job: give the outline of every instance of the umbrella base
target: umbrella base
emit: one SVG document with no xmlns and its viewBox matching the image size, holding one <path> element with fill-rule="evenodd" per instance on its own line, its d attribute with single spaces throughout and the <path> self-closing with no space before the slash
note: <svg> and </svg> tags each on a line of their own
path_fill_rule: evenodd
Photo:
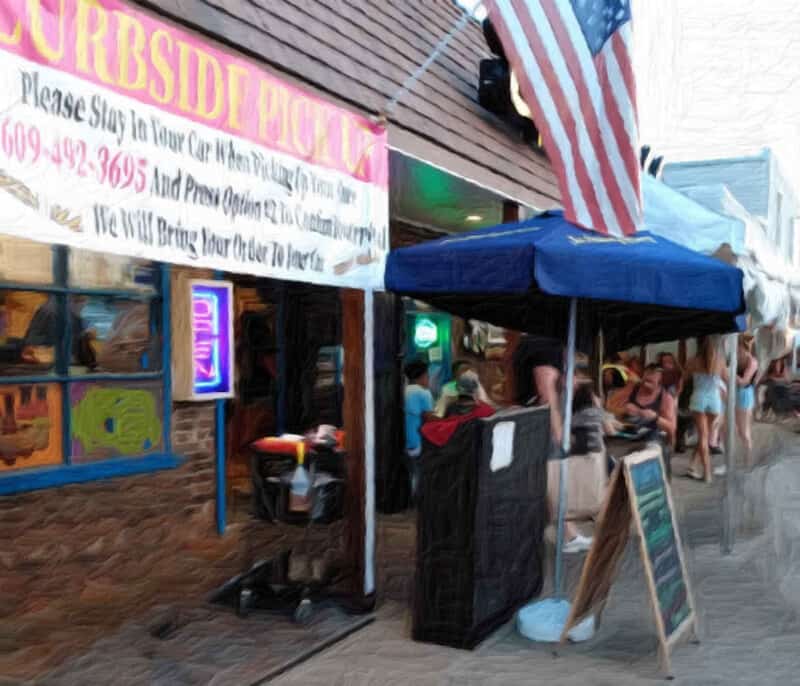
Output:
<svg viewBox="0 0 800 686">
<path fill-rule="evenodd" d="M 571 603 L 567 600 L 555 598 L 548 598 L 526 605 L 517 613 L 516 624 L 518 632 L 523 636 L 533 641 L 549 643 L 559 643 L 571 609 Z M 569 632 L 568 637 L 571 642 L 582 642 L 590 639 L 594 636 L 595 627 L 594 616 L 589 616 Z"/>
</svg>

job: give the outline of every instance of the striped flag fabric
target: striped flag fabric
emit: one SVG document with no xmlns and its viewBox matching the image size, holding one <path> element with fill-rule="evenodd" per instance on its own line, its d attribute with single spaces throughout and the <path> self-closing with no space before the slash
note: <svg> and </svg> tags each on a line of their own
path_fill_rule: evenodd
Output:
<svg viewBox="0 0 800 686">
<path fill-rule="evenodd" d="M 631 0 L 486 0 L 488 15 L 519 84 L 521 94 L 528 105 L 558 179 L 566 218 L 579 226 L 606 234 L 621 236 L 636 233 L 642 222 L 642 209 L 636 100 L 632 61 Z"/>
</svg>

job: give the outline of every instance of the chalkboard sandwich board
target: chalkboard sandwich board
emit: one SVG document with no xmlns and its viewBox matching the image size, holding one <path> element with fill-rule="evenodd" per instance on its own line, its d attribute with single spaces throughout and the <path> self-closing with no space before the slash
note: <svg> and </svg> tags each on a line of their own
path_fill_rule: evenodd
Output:
<svg viewBox="0 0 800 686">
<path fill-rule="evenodd" d="M 630 525 L 632 520 L 639 535 L 641 555 L 654 612 L 661 649 L 662 666 L 669 677 L 671 671 L 669 657 L 672 646 L 691 630 L 696 635 L 696 617 L 672 499 L 660 448 L 652 447 L 628 456 L 619 464 L 613 473 L 592 546 L 585 562 L 571 612 L 562 635 L 563 642 L 571 628 L 594 612 L 601 614 L 630 536 Z"/>
</svg>

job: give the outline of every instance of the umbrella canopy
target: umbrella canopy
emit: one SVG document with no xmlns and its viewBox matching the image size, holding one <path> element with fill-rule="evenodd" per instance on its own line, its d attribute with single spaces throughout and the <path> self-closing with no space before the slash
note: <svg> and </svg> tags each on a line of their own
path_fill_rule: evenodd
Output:
<svg viewBox="0 0 800 686">
<path fill-rule="evenodd" d="M 627 238 L 608 237 L 580 229 L 564 219 L 562 212 L 551 211 L 517 224 L 501 225 L 392 251 L 387 262 L 385 285 L 391 291 L 429 302 L 433 306 L 465 318 L 475 319 L 514 329 L 563 337 L 567 325 L 570 298 L 582 300 L 579 316 L 585 330 L 603 329 L 609 349 L 622 349 L 637 345 L 710 334 L 743 331 L 742 271 L 646 232 Z"/>
</svg>

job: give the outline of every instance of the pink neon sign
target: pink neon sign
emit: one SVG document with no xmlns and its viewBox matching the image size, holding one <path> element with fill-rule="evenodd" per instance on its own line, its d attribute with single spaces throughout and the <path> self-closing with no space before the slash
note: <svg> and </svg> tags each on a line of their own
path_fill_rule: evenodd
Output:
<svg viewBox="0 0 800 686">
<path fill-rule="evenodd" d="M 192 341 L 193 387 L 194 394 L 198 396 L 206 396 L 229 394 L 232 390 L 232 369 L 230 317 L 231 291 L 227 285 L 218 285 L 194 283 L 191 291 L 192 311 Z"/>
</svg>

